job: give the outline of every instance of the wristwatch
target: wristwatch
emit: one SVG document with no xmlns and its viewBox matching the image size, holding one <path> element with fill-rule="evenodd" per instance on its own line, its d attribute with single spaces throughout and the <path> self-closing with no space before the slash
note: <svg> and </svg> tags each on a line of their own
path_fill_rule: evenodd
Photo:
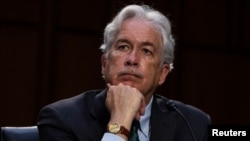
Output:
<svg viewBox="0 0 250 141">
<path fill-rule="evenodd" d="M 127 129 L 123 126 L 116 122 L 114 123 L 108 124 L 107 129 L 108 132 L 115 134 L 122 134 L 126 136 L 127 137 L 129 137 L 129 133 L 130 134 L 128 129 Z"/>
</svg>

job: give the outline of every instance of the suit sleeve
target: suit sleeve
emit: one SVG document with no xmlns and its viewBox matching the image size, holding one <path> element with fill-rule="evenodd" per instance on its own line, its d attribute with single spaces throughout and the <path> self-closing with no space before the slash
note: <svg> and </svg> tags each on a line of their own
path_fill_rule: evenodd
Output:
<svg viewBox="0 0 250 141">
<path fill-rule="evenodd" d="M 46 106 L 48 107 L 43 108 L 40 113 L 38 119 L 38 124 L 37 122 L 39 132 L 40 140 L 41 141 L 73 141 L 75 140 L 73 136 L 70 131 L 62 120 L 63 117 L 56 111 L 56 109 L 50 106 Z"/>
</svg>

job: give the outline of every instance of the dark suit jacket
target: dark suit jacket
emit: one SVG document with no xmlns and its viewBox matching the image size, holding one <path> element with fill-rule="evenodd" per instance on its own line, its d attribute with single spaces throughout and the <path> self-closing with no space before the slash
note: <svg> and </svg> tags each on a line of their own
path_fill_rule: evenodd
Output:
<svg viewBox="0 0 250 141">
<path fill-rule="evenodd" d="M 41 141 L 100 141 L 103 135 L 106 131 L 106 127 L 110 117 L 110 115 L 105 106 L 106 91 L 104 90 L 102 91 L 97 90 L 93 91 L 90 91 L 74 97 L 56 102 L 47 106 L 42 109 L 39 115 L 38 122 L 38 127 Z M 193 140 L 187 125 L 180 115 L 175 111 L 167 107 L 167 101 L 169 100 L 156 94 L 152 104 L 151 119 L 150 118 L 151 131 L 151 141 L 191 141 Z M 207 136 L 207 126 L 210 122 L 209 116 L 200 110 L 196 108 L 182 103 L 177 101 L 174 101 L 179 110 L 185 115 L 191 125 L 193 131 L 195 135 L 197 141 L 202 141 L 206 140 Z"/>
</svg>

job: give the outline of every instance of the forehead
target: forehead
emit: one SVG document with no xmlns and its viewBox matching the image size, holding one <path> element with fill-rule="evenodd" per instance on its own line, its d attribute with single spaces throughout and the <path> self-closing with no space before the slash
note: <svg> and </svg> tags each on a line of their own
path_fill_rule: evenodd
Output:
<svg viewBox="0 0 250 141">
<path fill-rule="evenodd" d="M 162 44 L 162 39 L 161 35 L 159 31 L 151 22 L 139 19 L 126 19 L 122 24 L 117 36 L 116 41 L 124 38 L 125 39 L 126 39 L 137 42 L 145 42 L 153 44 L 156 47 L 160 47 Z"/>
</svg>

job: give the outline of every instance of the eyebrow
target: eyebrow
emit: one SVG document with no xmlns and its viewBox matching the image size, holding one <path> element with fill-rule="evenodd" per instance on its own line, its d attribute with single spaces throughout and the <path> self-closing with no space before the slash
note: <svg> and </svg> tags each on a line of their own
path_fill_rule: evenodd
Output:
<svg viewBox="0 0 250 141">
<path fill-rule="evenodd" d="M 156 47 L 153 43 L 146 41 L 147 42 L 143 42 L 142 45 L 145 46 L 149 46 L 155 48 Z"/>
<path fill-rule="evenodd" d="M 125 39 L 120 39 L 115 42 L 118 43 L 122 42 L 123 44 L 123 42 L 126 43 L 130 43 L 129 40 Z"/>
<path fill-rule="evenodd" d="M 155 48 L 156 46 L 152 43 L 148 41 L 144 41 L 146 42 L 142 42 L 141 45 L 144 46 L 149 46 Z M 117 39 L 116 44 L 119 43 L 126 43 L 130 44 L 130 41 L 127 39 L 122 39 L 124 38 L 118 40 Z"/>
</svg>

